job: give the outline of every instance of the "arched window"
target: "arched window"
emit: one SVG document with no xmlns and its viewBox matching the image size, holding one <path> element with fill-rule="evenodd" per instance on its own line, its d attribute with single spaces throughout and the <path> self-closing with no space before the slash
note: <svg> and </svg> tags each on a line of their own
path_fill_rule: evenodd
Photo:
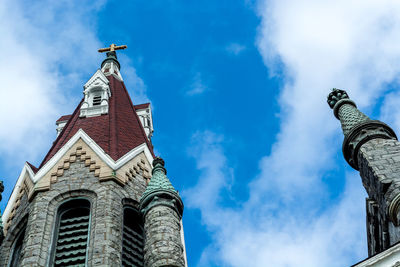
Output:
<svg viewBox="0 0 400 267">
<path fill-rule="evenodd" d="M 132 207 L 126 206 L 125 208 L 124 206 L 123 225 L 122 250 L 122 266 L 128 266 L 143 267 L 143 226 L 142 219 L 138 211 Z"/>
<path fill-rule="evenodd" d="M 23 242 L 25 234 L 25 228 L 21 230 L 15 242 L 14 243 L 12 251 L 12 255 L 9 267 L 16 267 L 20 266 L 21 254 Z"/>
<path fill-rule="evenodd" d="M 52 250 L 52 256 L 50 266 L 85 266 L 87 255 L 87 246 L 89 234 L 90 210 L 90 202 L 85 199 L 74 199 L 63 204 L 58 208 L 56 227 L 54 234 L 54 240 Z"/>
</svg>

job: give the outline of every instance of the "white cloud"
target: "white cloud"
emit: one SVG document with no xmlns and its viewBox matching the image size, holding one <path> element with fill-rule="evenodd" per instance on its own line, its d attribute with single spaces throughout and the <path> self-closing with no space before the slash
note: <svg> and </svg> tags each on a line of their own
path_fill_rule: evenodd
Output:
<svg viewBox="0 0 400 267">
<path fill-rule="evenodd" d="M 0 154 L 4 160 L 10 158 L 10 164 L 15 164 L 21 167 L 24 160 L 39 161 L 49 147 L 56 136 L 55 121 L 61 115 L 71 113 L 79 102 L 83 85 L 98 68 L 104 56 L 98 53 L 97 49 L 104 46 L 98 39 L 96 22 L 98 13 L 104 5 L 105 1 L 55 1 L 46 0 L 29 2 L 14 0 L 7 0 L 0 3 L 0 33 L 1 37 L 0 48 L 2 52 L 2 63 L 0 67 L 0 92 L 3 97 L 2 105 L 0 105 L 0 123 L 1 127 L 0 136 Z M 144 98 L 145 92 L 143 83 L 137 76 L 134 68 L 130 65 L 124 67 L 129 71 L 128 80 L 139 84 L 141 94 Z"/>
<path fill-rule="evenodd" d="M 186 207 L 200 209 L 202 214 L 202 221 L 213 235 L 213 243 L 203 251 L 199 266 L 209 266 L 213 264 L 220 266 L 252 266 L 256 267 L 277 266 L 345 266 L 348 262 L 349 257 L 355 259 L 361 256 L 365 247 L 365 235 L 359 231 L 360 224 L 364 224 L 364 212 L 363 191 L 359 177 L 354 174 L 348 175 L 346 189 L 342 196 L 336 204 L 321 213 L 317 211 L 320 207 L 318 198 L 310 198 L 307 204 L 295 201 L 289 204 L 280 206 L 278 212 L 269 201 L 275 201 L 269 197 L 265 197 L 262 202 L 255 204 L 250 201 L 245 202 L 238 208 L 229 208 L 221 206 L 221 196 L 229 190 L 228 184 L 232 183 L 232 171 L 229 167 L 221 143 L 222 137 L 211 132 L 195 133 L 193 146 L 191 152 L 197 161 L 197 168 L 202 171 L 197 185 L 190 189 L 183 192 Z"/>
<path fill-rule="evenodd" d="M 194 74 L 193 79 L 188 91 L 185 93 L 190 96 L 202 94 L 204 92 L 208 89 L 203 80 L 201 76 L 201 73 L 198 72 Z"/>
<path fill-rule="evenodd" d="M 119 60 L 123 69 L 121 67 L 121 71 L 123 75 L 124 82 L 126 86 L 130 93 L 130 95 L 134 104 L 139 104 L 143 103 L 150 102 L 147 96 L 147 87 L 142 79 L 138 75 L 136 70 L 132 63 L 131 59 L 122 53 L 119 57 Z"/>
<path fill-rule="evenodd" d="M 211 196 L 219 193 L 215 187 L 225 185 L 226 181 L 222 173 L 226 166 L 220 162 L 210 161 L 207 167 L 198 166 L 203 170 L 202 182 L 186 194 L 188 206 L 198 208 L 202 211 L 203 221 L 209 228 L 215 241 L 211 246 L 221 252 L 219 257 L 210 259 L 207 249 L 203 254 L 204 267 L 208 260 L 219 261 L 222 266 L 285 266 L 342 266 L 352 264 L 366 256 L 364 191 L 359 178 L 354 172 L 347 178 L 337 177 L 337 184 L 346 183 L 346 188 L 334 206 L 329 201 L 329 190 L 322 176 L 336 164 L 332 154 L 340 149 L 342 136 L 339 123 L 334 117 L 325 100 L 330 88 L 335 87 L 347 89 L 351 98 L 355 100 L 359 107 L 368 113 L 375 101 L 385 93 L 387 83 L 394 83 L 397 87 L 400 67 L 400 4 L 396 1 L 347 1 L 341 0 L 332 2 L 313 0 L 294 1 L 282 0 L 260 1 L 258 13 L 262 19 L 257 42 L 261 54 L 272 75 L 282 73 L 285 80 L 280 96 L 280 110 L 281 126 L 271 154 L 260 160 L 260 174 L 250 181 L 250 197 L 242 206 L 232 210 L 225 208 L 217 200 L 212 204 L 193 200 L 190 193 L 210 187 Z M 400 122 L 390 111 L 399 105 L 400 96 L 385 98 L 382 115 L 388 122 Z M 218 157 L 224 157 L 221 148 L 214 150 L 220 153 Z M 199 163 L 203 162 L 200 156 Z"/>
<path fill-rule="evenodd" d="M 67 1 L 44 1 L 27 4 L 19 1 L 4 1 L 0 6 L 0 34 L 2 38 L 0 48 L 3 52 L 0 70 L 0 79 L 2 83 L 0 90 L 3 97 L 2 105 L 0 105 L 0 124 L 3 129 L 0 133 L 0 154 L 12 157 L 14 163 L 21 166 L 24 159 L 34 160 L 47 148 L 51 145 L 51 141 L 55 136 L 55 132 L 48 129 L 55 129 L 55 121 L 62 112 L 72 112 L 65 109 L 65 95 L 70 90 L 81 90 L 77 83 L 82 77 L 82 70 L 94 64 L 86 62 L 95 62 L 96 55 L 88 51 L 98 48 L 99 43 L 93 32 L 93 27 L 84 23 L 83 20 L 93 11 L 93 7 L 77 9 Z M 59 69 L 66 69 L 67 76 Z"/>
<path fill-rule="evenodd" d="M 238 55 L 242 53 L 246 48 L 245 46 L 238 43 L 230 43 L 230 44 L 226 46 L 226 50 L 227 52 L 237 56 Z"/>
</svg>

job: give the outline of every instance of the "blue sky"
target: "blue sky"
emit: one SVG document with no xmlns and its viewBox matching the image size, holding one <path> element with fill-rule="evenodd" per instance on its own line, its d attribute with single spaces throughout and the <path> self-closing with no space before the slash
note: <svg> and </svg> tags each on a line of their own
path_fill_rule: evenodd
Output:
<svg viewBox="0 0 400 267">
<path fill-rule="evenodd" d="M 396 1 L 355 0 L 351 1 L 285 0 L 176 1 L 168 0 L 141 1 L 35 1 L 5 0 L 0 5 L 0 47 L 3 52 L 0 68 L 2 103 L 0 107 L 0 177 L 5 183 L 4 198 L 0 205 L 2 211 L 26 159 L 38 166 L 56 137 L 55 121 L 62 115 L 71 113 L 82 98 L 83 85 L 99 67 L 104 57 L 96 51 L 112 43 L 128 45 L 128 49 L 118 54 L 121 65 L 121 72 L 134 103 L 152 102 L 155 132 L 152 140 L 157 153 L 165 159 L 170 180 L 180 192 L 185 203 L 184 226 L 189 266 L 329 266 L 346 266 L 356 263 L 367 256 L 364 203 L 366 195 L 357 173 L 346 164 L 341 153 L 342 135 L 339 124 L 326 103 L 326 97 L 331 87 L 346 88 L 350 96 L 367 115 L 384 121 L 400 133 L 400 99 L 399 86 L 400 58 L 400 4 Z"/>
</svg>

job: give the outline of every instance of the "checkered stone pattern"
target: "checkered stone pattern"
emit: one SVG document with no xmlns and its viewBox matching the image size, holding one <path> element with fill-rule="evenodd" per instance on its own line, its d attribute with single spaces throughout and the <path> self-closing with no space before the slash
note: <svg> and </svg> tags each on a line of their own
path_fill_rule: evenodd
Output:
<svg viewBox="0 0 400 267">
<path fill-rule="evenodd" d="M 353 127 L 363 122 L 371 120 L 369 118 L 369 117 L 364 114 L 357 109 L 357 108 L 350 104 L 342 104 L 339 109 L 338 114 L 341 124 L 342 129 L 345 136 L 348 134 Z"/>
</svg>

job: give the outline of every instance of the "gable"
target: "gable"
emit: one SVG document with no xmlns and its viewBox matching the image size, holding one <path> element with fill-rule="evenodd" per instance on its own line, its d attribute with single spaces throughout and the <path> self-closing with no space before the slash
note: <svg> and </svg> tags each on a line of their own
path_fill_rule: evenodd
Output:
<svg viewBox="0 0 400 267">
<path fill-rule="evenodd" d="M 69 164 L 74 161 L 79 156 L 80 160 L 84 160 L 90 170 L 94 172 L 99 179 L 108 179 L 111 175 L 113 179 L 122 184 L 126 181 L 126 167 L 121 171 L 117 171 L 129 163 L 139 155 L 143 161 L 146 160 L 147 169 L 146 173 L 150 173 L 149 169 L 153 160 L 153 156 L 145 142 L 130 151 L 123 156 L 119 160 L 115 161 L 92 139 L 81 129 L 50 159 L 50 160 L 35 173 L 32 170 L 30 166 L 26 163 L 20 175 L 2 216 L 3 221 L 6 222 L 11 214 L 13 208 L 18 199 L 18 195 L 21 188 L 24 184 L 24 179 L 29 179 L 27 183 L 32 185 L 27 188 L 29 192 L 29 198 L 32 199 L 37 192 L 49 189 L 51 182 L 55 182 L 57 178 L 62 175 L 64 170 L 69 168 Z M 145 176 L 147 180 L 149 175 Z"/>
</svg>

